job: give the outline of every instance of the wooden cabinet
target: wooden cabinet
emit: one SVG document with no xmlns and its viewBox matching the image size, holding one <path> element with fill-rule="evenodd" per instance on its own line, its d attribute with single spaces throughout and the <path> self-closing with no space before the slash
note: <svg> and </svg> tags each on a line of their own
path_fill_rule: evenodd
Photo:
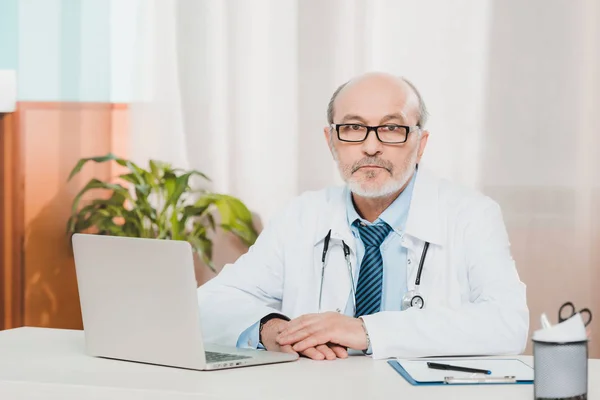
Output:
<svg viewBox="0 0 600 400">
<path fill-rule="evenodd" d="M 0 114 L 0 274 L 0 329 L 6 329 L 23 325 L 23 281 L 22 277 L 23 267 L 23 216 L 22 155 L 21 144 L 18 133 L 18 116 L 17 113 Z"/>
</svg>

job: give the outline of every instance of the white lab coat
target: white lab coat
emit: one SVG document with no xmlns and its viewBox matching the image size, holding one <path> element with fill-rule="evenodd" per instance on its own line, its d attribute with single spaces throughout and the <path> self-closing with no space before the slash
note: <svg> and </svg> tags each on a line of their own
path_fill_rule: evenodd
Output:
<svg viewBox="0 0 600 400">
<path fill-rule="evenodd" d="M 420 290 L 425 300 L 425 308 L 382 312 L 363 317 L 370 336 L 374 358 L 456 355 L 478 355 L 517 354 L 523 351 L 527 342 L 529 321 L 525 285 L 520 281 L 510 252 L 509 243 L 499 206 L 488 197 L 438 178 L 420 166 L 414 188 L 403 243 L 408 252 L 407 279 L 409 291 L 413 289 L 419 261 L 425 240 L 431 242 L 422 273 Z M 342 239 L 351 247 L 351 262 L 356 280 L 356 243 L 346 219 L 345 187 L 335 187 L 300 195 L 266 227 L 250 250 L 233 264 L 227 265 L 218 276 L 199 288 L 198 293 L 203 334 L 205 341 L 235 346 L 240 334 L 267 314 L 277 311 L 291 318 L 318 311 L 318 301 L 321 278 L 323 240 L 328 231 L 332 231 L 323 286 L 322 311 L 345 311 L 351 292 L 351 281 L 341 244 Z"/>
</svg>

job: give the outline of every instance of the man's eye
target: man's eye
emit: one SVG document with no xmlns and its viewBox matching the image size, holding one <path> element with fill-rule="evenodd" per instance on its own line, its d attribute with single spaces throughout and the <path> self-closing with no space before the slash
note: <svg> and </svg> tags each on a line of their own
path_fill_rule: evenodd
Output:
<svg viewBox="0 0 600 400">
<path fill-rule="evenodd" d="M 361 130 L 362 126 L 360 125 L 351 125 L 351 129 L 354 130 Z"/>
<path fill-rule="evenodd" d="M 398 129 L 399 127 L 396 125 L 387 125 L 386 128 L 388 131 L 394 131 Z"/>
</svg>

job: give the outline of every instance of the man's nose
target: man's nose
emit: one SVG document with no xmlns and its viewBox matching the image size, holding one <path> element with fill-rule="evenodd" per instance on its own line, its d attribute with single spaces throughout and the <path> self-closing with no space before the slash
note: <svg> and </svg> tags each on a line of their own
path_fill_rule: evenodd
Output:
<svg viewBox="0 0 600 400">
<path fill-rule="evenodd" d="M 373 156 L 381 154 L 383 149 L 383 145 L 378 139 L 375 131 L 371 130 L 362 145 L 362 150 L 366 155 Z"/>
</svg>

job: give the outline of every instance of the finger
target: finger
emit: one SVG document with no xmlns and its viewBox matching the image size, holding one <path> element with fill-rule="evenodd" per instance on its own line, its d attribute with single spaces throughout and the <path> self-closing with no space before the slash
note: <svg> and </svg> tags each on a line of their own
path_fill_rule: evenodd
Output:
<svg viewBox="0 0 600 400">
<path fill-rule="evenodd" d="M 308 348 L 315 347 L 321 344 L 325 344 L 330 341 L 327 336 L 319 335 L 312 335 L 296 343 L 292 347 L 296 352 L 302 352 Z"/>
<path fill-rule="evenodd" d="M 329 348 L 333 351 L 338 358 L 340 358 L 344 359 L 348 357 L 348 354 L 347 349 L 339 345 L 330 343 L 329 345 L 328 343 Z"/>
<path fill-rule="evenodd" d="M 281 345 L 286 345 L 296 343 L 305 339 L 309 337 L 314 331 L 315 327 L 309 327 L 304 329 L 297 331 L 293 333 L 283 335 L 283 334 L 278 335 L 276 338 L 277 343 Z M 315 346 L 310 346 L 313 347 Z"/>
<path fill-rule="evenodd" d="M 322 344 L 317 346 L 316 349 L 322 353 L 328 361 L 329 360 L 333 360 L 337 358 L 336 354 L 333 351 L 333 350 L 326 345 Z"/>
<path fill-rule="evenodd" d="M 326 357 L 320 352 L 313 347 L 305 350 L 306 351 L 301 352 L 301 354 L 314 360 L 322 360 Z"/>
<path fill-rule="evenodd" d="M 299 317 L 288 322 L 286 328 L 279 335 L 288 335 L 296 332 L 307 327 L 313 323 L 317 319 L 315 314 L 306 314 L 308 315 L 303 315 Z"/>
<path fill-rule="evenodd" d="M 311 335 L 323 330 L 326 326 L 330 325 L 331 320 L 331 316 L 338 316 L 338 313 L 325 313 L 323 314 L 309 314 L 298 318 L 298 321 L 295 326 L 290 329 L 290 324 L 278 335 L 276 336 L 276 340 L 280 345 L 293 344 L 305 339 Z M 317 343 L 314 345 L 321 344 L 322 343 Z"/>
<path fill-rule="evenodd" d="M 284 346 L 280 346 L 280 351 L 284 353 L 299 354 L 295 351 L 294 351 L 291 345 L 286 345 Z"/>
</svg>

